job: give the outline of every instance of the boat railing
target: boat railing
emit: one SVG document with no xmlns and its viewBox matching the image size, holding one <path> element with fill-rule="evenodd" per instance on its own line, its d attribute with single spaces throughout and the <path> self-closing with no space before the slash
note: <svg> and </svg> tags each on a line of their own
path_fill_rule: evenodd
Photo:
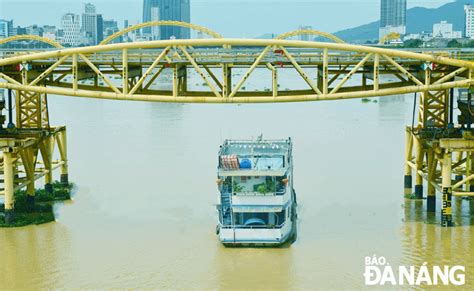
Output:
<svg viewBox="0 0 474 291">
<path fill-rule="evenodd" d="M 255 230 L 262 229 L 280 229 L 284 227 L 286 223 L 285 221 L 284 223 L 283 223 L 279 225 L 255 225 L 251 226 L 247 225 L 225 225 L 221 224 L 220 227 L 223 229 L 257 229 Z"/>
<path fill-rule="evenodd" d="M 286 188 L 281 191 L 271 192 L 267 193 L 253 192 L 235 192 L 234 194 L 237 196 L 282 196 L 286 194 Z M 230 192 L 225 193 L 224 191 L 223 194 L 229 194 Z"/>
<path fill-rule="evenodd" d="M 234 191 L 234 190 L 231 185 L 221 185 L 219 188 L 221 194 L 229 194 L 239 196 L 282 196 L 286 194 L 287 192 L 287 186 L 283 184 L 280 184 L 276 186 L 276 191 L 271 192 L 263 193 L 256 191 L 249 191 L 245 192 L 239 191 Z"/>
<path fill-rule="evenodd" d="M 232 189 L 223 187 L 222 189 L 221 187 L 221 194 L 227 194 L 239 196 L 282 196 L 286 194 L 287 192 L 286 187 L 285 187 L 281 190 L 273 192 L 266 193 L 254 192 L 256 191 L 248 192 L 232 192 Z"/>
</svg>

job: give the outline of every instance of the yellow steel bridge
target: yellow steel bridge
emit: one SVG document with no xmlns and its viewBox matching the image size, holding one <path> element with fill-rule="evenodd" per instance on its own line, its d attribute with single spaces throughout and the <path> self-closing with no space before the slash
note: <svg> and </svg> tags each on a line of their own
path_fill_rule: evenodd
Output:
<svg viewBox="0 0 474 291">
<path fill-rule="evenodd" d="M 50 127 L 47 94 L 101 99 L 188 103 L 263 103 L 320 101 L 420 93 L 417 126 L 407 128 L 407 146 L 405 182 L 406 193 L 412 193 L 412 170 L 416 175 L 415 188 L 418 199 L 423 193 L 423 178 L 428 182 L 428 211 L 435 211 L 434 199 L 437 189 L 443 193 L 443 225 L 451 225 L 451 195 L 469 196 L 474 192 L 470 182 L 474 179 L 474 145 L 464 132 L 452 125 L 452 110 L 450 88 L 469 88 L 474 83 L 472 55 L 468 52 L 456 51 L 423 50 L 415 51 L 388 48 L 383 46 L 365 46 L 348 44 L 333 35 L 315 30 L 290 31 L 274 39 L 228 39 L 209 29 L 188 23 L 169 21 L 160 21 L 140 24 L 114 34 L 97 46 L 66 48 L 51 40 L 36 36 L 18 36 L 0 40 L 0 87 L 15 92 L 15 127 L 3 130 L 0 136 L 0 145 L 3 150 L 3 166 L 5 205 L 7 212 L 14 209 L 14 191 L 26 186 L 29 195 L 34 196 L 35 180 L 45 175 L 46 188 L 50 190 L 54 168 L 61 168 L 62 181 L 67 184 L 67 152 L 65 127 Z M 176 25 L 196 30 L 208 35 L 207 39 L 169 40 L 126 43 L 116 41 L 134 30 L 157 25 Z M 11 50 L 1 45 L 20 40 L 34 40 L 52 45 L 50 49 L 36 50 Z M 271 88 L 252 88 L 245 86 L 248 80 L 257 70 L 265 72 L 271 80 Z M 290 70 L 298 74 L 303 82 L 300 88 L 283 89 L 281 74 Z M 172 87 L 167 90 L 156 87 L 158 77 L 165 72 L 171 73 Z M 309 34 L 324 38 L 327 42 L 296 41 L 288 39 L 302 34 Z M 191 90 L 187 78 L 193 74 L 201 77 L 205 89 Z M 434 129 L 440 130 L 445 134 L 435 139 L 426 139 L 423 134 Z M 52 158 L 55 145 L 59 148 L 60 158 L 55 162 Z M 453 173 L 463 178 L 453 185 L 451 177 Z M 452 152 L 457 152 L 457 161 L 451 162 Z"/>
</svg>

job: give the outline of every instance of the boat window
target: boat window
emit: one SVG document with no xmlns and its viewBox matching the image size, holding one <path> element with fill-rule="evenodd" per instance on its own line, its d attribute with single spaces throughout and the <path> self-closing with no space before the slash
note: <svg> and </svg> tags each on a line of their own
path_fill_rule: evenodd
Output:
<svg viewBox="0 0 474 291">
<path fill-rule="evenodd" d="M 257 226 L 271 228 L 281 226 L 286 220 L 286 216 L 288 211 L 284 210 L 282 212 L 250 213 L 235 213 L 234 216 L 235 225 L 240 226 L 246 227 L 251 226 Z"/>
</svg>

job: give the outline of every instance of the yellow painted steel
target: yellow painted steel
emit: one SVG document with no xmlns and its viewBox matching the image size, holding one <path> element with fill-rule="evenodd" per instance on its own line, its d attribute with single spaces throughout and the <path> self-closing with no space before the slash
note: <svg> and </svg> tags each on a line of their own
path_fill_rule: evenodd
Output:
<svg viewBox="0 0 474 291">
<path fill-rule="evenodd" d="M 185 22 L 175 21 L 153 21 L 149 22 L 143 23 L 131 26 L 111 35 L 102 41 L 100 44 L 101 45 L 109 44 L 113 40 L 132 31 L 140 29 L 147 27 L 160 26 L 175 26 L 187 28 L 202 32 L 212 37 L 217 38 L 223 38 L 222 35 L 212 30 L 205 27 Z"/>
<path fill-rule="evenodd" d="M 65 128 L 64 130 L 58 133 L 55 138 L 57 143 L 61 159 L 64 162 L 61 166 L 61 176 L 68 175 L 68 164 L 67 143 L 67 134 Z"/>
<path fill-rule="evenodd" d="M 185 103 L 236 103 L 240 104 L 247 103 L 273 103 L 296 102 L 323 101 L 364 98 L 367 97 L 375 97 L 405 94 L 428 91 L 442 90 L 452 88 L 463 88 L 468 87 L 472 84 L 473 80 L 464 80 L 445 83 L 440 85 L 420 86 L 410 86 L 401 88 L 383 89 L 376 91 L 365 91 L 317 95 L 299 94 L 275 97 L 271 96 L 230 97 L 222 98 L 214 96 L 174 96 L 155 94 L 146 94 L 128 95 L 102 91 L 79 90 L 75 91 L 70 89 L 35 86 L 27 86 L 0 82 L 0 88 L 4 88 L 34 92 L 76 97 L 117 100 L 141 101 L 156 102 Z"/>
<path fill-rule="evenodd" d="M 34 40 L 39 42 L 46 43 L 54 47 L 59 48 L 63 48 L 63 46 L 57 42 L 53 40 L 44 37 L 33 35 L 15 35 L 17 36 L 7 37 L 9 38 L 0 39 L 0 45 L 15 41 L 22 40 Z"/>
<path fill-rule="evenodd" d="M 55 169 L 61 168 L 61 174 L 67 175 L 67 160 L 66 127 L 54 127 L 56 128 L 38 129 L 33 130 L 27 129 L 17 129 L 15 132 L 9 133 L 7 138 L 4 137 L 0 138 L 0 148 L 3 152 L 3 164 L 2 171 L 4 183 L 4 190 L 0 194 L 5 196 L 5 209 L 10 210 L 14 210 L 14 192 L 27 186 L 27 194 L 31 196 L 35 196 L 35 182 L 45 176 L 45 183 L 52 183 L 52 174 Z M 53 160 L 53 155 L 56 143 L 60 152 L 59 160 Z M 15 179 L 16 173 L 24 173 L 26 177 L 20 177 L 20 179 Z"/>
<path fill-rule="evenodd" d="M 12 210 L 14 207 L 14 168 L 13 153 L 8 150 L 3 152 L 3 167 L 5 196 L 5 200 L 4 204 L 5 210 Z"/>
<path fill-rule="evenodd" d="M 16 117 L 17 121 L 16 126 L 19 128 L 45 128 L 49 127 L 49 117 L 47 103 L 47 95 L 43 93 L 33 92 L 22 90 L 17 90 L 17 95 L 16 102 L 17 112 Z M 22 70 L 21 77 L 22 84 L 27 84 L 34 87 L 42 77 L 43 78 L 47 75 L 42 74 L 33 81 L 29 83 L 29 72 L 26 70 Z M 45 72 L 50 71 L 49 67 Z M 61 59 L 64 60 L 65 56 Z M 53 67 L 57 64 L 53 64 Z"/>
<path fill-rule="evenodd" d="M 435 158 L 435 152 L 434 148 L 431 147 L 427 149 L 427 163 L 428 171 L 427 180 L 428 184 L 427 191 L 428 200 L 432 199 L 434 201 L 428 201 L 428 203 L 435 203 L 436 189 L 433 183 L 435 183 L 435 178 L 437 162 Z M 428 211 L 433 211 L 430 209 L 428 209 Z M 427 206 L 430 207 L 432 206 Z"/>
<path fill-rule="evenodd" d="M 305 35 L 311 35 L 320 36 L 331 40 L 337 43 L 345 43 L 345 41 L 338 37 L 332 34 L 312 29 L 297 29 L 299 30 L 295 30 L 284 33 L 276 37 L 276 39 L 286 39 L 294 36 Z"/>
<path fill-rule="evenodd" d="M 44 165 L 45 169 L 45 184 L 47 185 L 51 185 L 53 181 L 52 174 L 53 162 L 52 157 L 53 159 L 54 144 L 55 140 L 53 136 L 49 136 L 45 138 L 39 143 L 39 149 L 43 158 Z"/>
<path fill-rule="evenodd" d="M 35 79 L 47 79 L 45 72 L 51 73 L 57 67 L 72 71 L 72 84 L 66 88 L 50 81 L 46 86 L 40 86 L 27 80 L 21 84 L 4 73 L 0 75 L 6 82 L 0 82 L 0 87 L 13 89 L 21 91 L 93 98 L 146 101 L 190 103 L 258 103 L 333 100 L 402 94 L 417 92 L 439 91 L 459 87 L 469 87 L 474 81 L 469 78 L 454 80 L 461 72 L 474 69 L 474 62 L 433 55 L 375 47 L 336 43 L 308 42 L 283 40 L 215 39 L 202 39 L 198 40 L 172 40 L 114 44 L 56 50 L 0 59 L 0 68 L 21 63 L 48 62 L 52 65 Z M 249 69 L 234 88 L 221 86 L 215 87 L 206 76 L 201 68 L 206 66 L 187 49 L 197 46 L 201 47 L 233 47 L 237 57 L 239 53 L 238 47 L 254 47 L 262 50 L 251 65 L 247 65 Z M 315 92 L 297 90 L 280 94 L 276 92 L 265 94 L 263 90 L 242 94 L 240 89 L 255 69 L 267 66 L 263 61 L 273 48 L 279 49 Z M 175 90 L 173 94 L 154 93 L 138 90 L 160 61 L 166 61 L 169 65 L 174 67 L 183 61 L 189 62 L 189 67 L 201 75 L 211 90 L 198 95 L 187 94 L 186 90 Z M 377 77 L 373 89 L 369 87 L 362 91 L 354 90 L 347 90 L 340 92 L 343 84 L 369 61 L 380 67 L 378 71 L 390 65 L 407 79 L 405 86 L 391 87 L 383 87 Z M 315 84 L 305 73 L 290 49 L 322 49 L 322 84 Z M 430 62 L 451 66 L 454 72 L 440 82 L 421 82 L 416 76 L 409 72 L 411 63 L 415 61 L 419 63 Z M 152 65 L 146 64 L 147 72 L 139 79 L 130 77 L 128 72 L 134 49 L 162 49 L 162 54 L 173 48 L 169 55 L 156 59 Z M 329 91 L 329 66 L 337 65 L 329 54 L 331 50 L 347 53 L 348 57 L 357 60 L 338 85 Z M 127 86 L 120 88 L 107 77 L 107 70 L 103 67 L 111 67 L 102 63 L 101 53 L 115 53 L 118 59 L 122 59 L 123 69 L 112 66 L 123 79 L 118 85 L 131 84 L 129 91 Z M 77 84 L 78 59 L 82 61 L 82 66 L 87 65 L 92 74 L 106 82 L 107 87 L 95 85 L 87 90 Z M 157 72 L 152 79 L 144 86 L 148 89 Z M 231 68 L 218 63 L 219 68 Z M 407 60 L 409 65 L 405 67 L 403 60 Z M 64 62 L 69 57 L 73 62 Z M 272 87 L 279 87 L 275 83 Z"/>
</svg>

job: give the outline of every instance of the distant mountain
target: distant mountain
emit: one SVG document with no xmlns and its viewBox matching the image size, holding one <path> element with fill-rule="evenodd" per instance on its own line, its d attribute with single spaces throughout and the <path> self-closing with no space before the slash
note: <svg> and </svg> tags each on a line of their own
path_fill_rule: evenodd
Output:
<svg viewBox="0 0 474 291">
<path fill-rule="evenodd" d="M 463 31 L 465 18 L 464 9 L 464 4 L 474 4 L 474 0 L 456 0 L 455 2 L 449 3 L 437 8 L 432 9 L 419 7 L 415 7 L 407 10 L 407 33 L 418 33 L 424 31 L 432 31 L 433 24 L 445 20 L 453 24 L 453 29 L 457 31 Z M 380 22 L 376 21 L 363 25 L 357 27 L 336 32 L 335 35 L 349 42 L 364 42 L 368 40 L 374 40 L 378 39 L 378 33 Z"/>
</svg>

